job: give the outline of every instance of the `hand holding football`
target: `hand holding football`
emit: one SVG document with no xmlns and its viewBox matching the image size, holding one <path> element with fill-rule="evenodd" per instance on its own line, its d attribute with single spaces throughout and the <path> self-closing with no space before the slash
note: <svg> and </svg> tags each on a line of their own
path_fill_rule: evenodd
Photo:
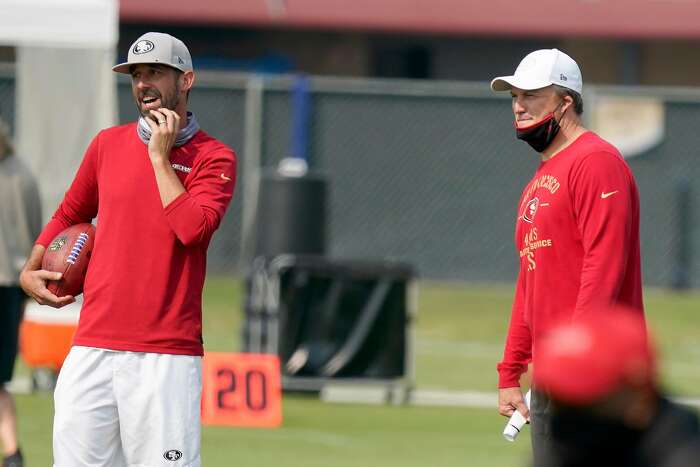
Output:
<svg viewBox="0 0 700 467">
<path fill-rule="evenodd" d="M 76 296 L 82 293 L 85 278 L 94 243 L 95 227 L 87 222 L 68 227 L 56 236 L 45 251 L 42 261 L 42 269 L 49 271 L 62 273 L 62 278 L 57 281 L 48 281 L 47 286 L 49 291 L 59 297 L 67 295 Z"/>
</svg>

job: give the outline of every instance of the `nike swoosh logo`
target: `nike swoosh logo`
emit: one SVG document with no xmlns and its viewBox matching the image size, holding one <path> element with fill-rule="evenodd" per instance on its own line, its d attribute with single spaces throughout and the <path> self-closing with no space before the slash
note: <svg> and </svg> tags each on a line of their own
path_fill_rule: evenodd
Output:
<svg viewBox="0 0 700 467">
<path fill-rule="evenodd" d="M 233 180 L 231 178 L 226 176 L 223 173 L 219 176 L 224 180 L 229 181 Z"/>
<path fill-rule="evenodd" d="M 614 190 L 616 191 L 608 192 L 609 193 L 602 192 L 601 194 L 601 198 L 604 199 L 605 199 L 617 193 L 618 193 L 619 190 Z"/>
</svg>

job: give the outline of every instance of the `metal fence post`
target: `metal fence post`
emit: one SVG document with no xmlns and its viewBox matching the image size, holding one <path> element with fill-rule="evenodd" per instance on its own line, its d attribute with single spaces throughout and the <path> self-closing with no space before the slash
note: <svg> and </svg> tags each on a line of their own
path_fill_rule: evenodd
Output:
<svg viewBox="0 0 700 467">
<path fill-rule="evenodd" d="M 691 184 L 688 178 L 682 178 L 675 185 L 676 205 L 678 211 L 677 234 L 678 241 L 676 249 L 673 283 L 672 287 L 677 290 L 687 290 L 690 286 L 690 272 L 692 265 L 692 221 Z"/>
<path fill-rule="evenodd" d="M 241 179 L 243 194 L 241 250 L 240 254 L 242 270 L 247 270 L 252 262 L 255 249 L 255 223 L 259 183 L 259 177 L 262 160 L 262 145 L 264 94 L 264 82 L 261 76 L 254 75 L 249 78 L 246 85 L 244 136 L 243 175 Z"/>
</svg>

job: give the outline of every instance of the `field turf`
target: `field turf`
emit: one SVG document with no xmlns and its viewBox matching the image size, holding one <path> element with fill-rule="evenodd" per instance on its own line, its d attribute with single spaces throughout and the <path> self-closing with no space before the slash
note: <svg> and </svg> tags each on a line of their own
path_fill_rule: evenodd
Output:
<svg viewBox="0 0 700 467">
<path fill-rule="evenodd" d="M 204 467 L 252 466 L 257 467 L 339 467 L 352 466 L 381 467 L 441 466 L 499 467 L 528 465 L 529 441 L 525 432 L 515 443 L 505 443 L 500 434 L 505 420 L 490 409 L 352 405 L 322 403 L 315 398 L 296 395 L 284 398 L 284 426 L 277 430 L 214 428 L 204 428 L 202 454 Z M 512 286 L 421 283 L 416 328 L 416 380 L 418 388 L 493 391 L 496 383 L 495 364 L 500 358 L 509 314 Z M 700 345 L 700 293 L 678 294 L 648 289 L 645 298 L 650 324 L 661 349 L 662 372 L 666 387 L 675 395 L 700 397 Z M 236 279 L 212 276 L 207 280 L 204 304 L 204 333 L 206 349 L 212 351 L 236 351 L 240 349 L 241 287 Z M 51 435 L 52 399 L 47 393 L 17 396 L 20 419 L 20 435 L 28 467 L 51 466 Z M 20 375 L 27 373 L 20 363 L 18 370 Z"/>
</svg>

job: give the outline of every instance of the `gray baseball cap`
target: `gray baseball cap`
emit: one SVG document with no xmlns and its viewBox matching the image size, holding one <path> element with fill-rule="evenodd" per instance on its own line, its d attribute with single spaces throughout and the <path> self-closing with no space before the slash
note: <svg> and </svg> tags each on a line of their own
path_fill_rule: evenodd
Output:
<svg viewBox="0 0 700 467">
<path fill-rule="evenodd" d="M 130 74 L 130 65 L 141 64 L 160 64 L 169 66 L 184 72 L 193 70 L 191 57 L 188 49 L 182 41 L 168 34 L 156 32 L 148 32 L 139 37 L 130 47 L 127 61 L 114 66 L 112 70 L 119 73 Z"/>
</svg>

